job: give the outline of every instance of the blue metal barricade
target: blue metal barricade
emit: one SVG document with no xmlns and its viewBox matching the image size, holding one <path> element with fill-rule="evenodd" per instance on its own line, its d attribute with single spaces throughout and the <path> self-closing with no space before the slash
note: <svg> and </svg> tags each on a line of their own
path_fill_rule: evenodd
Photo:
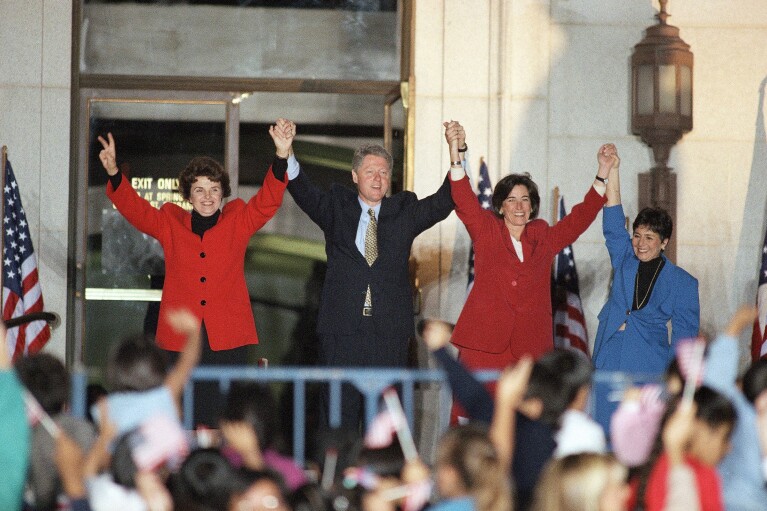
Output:
<svg viewBox="0 0 767 511">
<path fill-rule="evenodd" d="M 264 382 L 284 382 L 293 384 L 293 421 L 294 427 L 292 432 L 294 456 L 297 463 L 303 464 L 305 460 L 305 436 L 306 384 L 311 383 L 328 383 L 330 390 L 330 426 L 337 426 L 340 422 L 341 387 L 343 383 L 351 383 L 363 394 L 366 426 L 372 421 L 378 410 L 378 400 L 384 390 L 395 384 L 401 385 L 402 406 L 412 429 L 414 425 L 415 409 L 415 383 L 439 383 L 440 410 L 449 410 L 451 400 L 450 391 L 444 372 L 439 369 L 347 368 L 292 367 L 264 368 L 252 366 L 228 367 L 201 366 L 195 369 L 192 375 L 192 381 L 218 381 L 222 395 L 227 393 L 232 381 L 245 380 Z M 659 375 L 644 375 L 598 371 L 594 373 L 589 412 L 608 432 L 609 418 L 627 386 L 661 381 Z M 87 374 L 82 370 L 72 372 L 71 414 L 82 417 L 86 414 L 86 398 Z M 188 430 L 193 427 L 193 386 L 190 382 L 185 388 L 183 399 L 184 425 Z M 474 374 L 482 382 L 494 381 L 499 376 L 499 371 L 480 371 Z M 447 428 L 446 419 L 440 428 Z"/>
<path fill-rule="evenodd" d="M 224 394 L 228 392 L 231 382 L 237 380 L 247 380 L 265 382 L 288 382 L 293 384 L 293 443 L 294 457 L 297 463 L 302 464 L 305 459 L 305 427 L 306 383 L 328 383 L 330 388 L 329 417 L 331 427 L 340 425 L 341 387 L 343 383 L 350 383 L 358 389 L 364 398 L 365 424 L 370 424 L 378 411 L 378 400 L 385 389 L 396 384 L 401 384 L 402 405 L 411 428 L 414 424 L 414 389 L 417 382 L 433 382 L 440 383 L 440 401 L 449 404 L 450 400 L 449 391 L 444 373 L 441 369 L 349 368 L 288 367 L 264 368 L 250 366 L 234 367 L 222 367 L 202 366 L 195 369 L 192 375 L 192 381 L 219 381 L 220 391 Z M 193 426 L 193 387 L 190 383 L 185 389 L 183 403 L 185 427 L 189 429 Z M 482 381 L 489 381 L 497 379 L 498 371 L 479 371 L 476 376 Z"/>
</svg>

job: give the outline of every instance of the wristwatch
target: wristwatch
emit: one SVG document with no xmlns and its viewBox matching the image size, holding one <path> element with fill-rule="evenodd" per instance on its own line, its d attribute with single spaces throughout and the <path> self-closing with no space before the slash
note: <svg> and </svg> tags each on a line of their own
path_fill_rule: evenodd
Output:
<svg viewBox="0 0 767 511">
<path fill-rule="evenodd" d="M 603 184 L 607 184 L 608 182 L 608 178 L 603 178 L 597 175 L 596 177 L 595 175 L 595 179 L 603 183 Z"/>
</svg>

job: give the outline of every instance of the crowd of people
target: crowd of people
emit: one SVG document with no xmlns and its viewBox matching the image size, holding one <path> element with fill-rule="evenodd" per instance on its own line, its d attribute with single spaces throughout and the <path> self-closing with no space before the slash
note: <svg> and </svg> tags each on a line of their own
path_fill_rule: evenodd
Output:
<svg viewBox="0 0 767 511">
<path fill-rule="evenodd" d="M 106 194 L 134 227 L 158 239 L 165 253 L 167 275 L 156 335 L 129 335 L 113 344 L 105 372 L 106 395 L 94 400 L 87 419 L 68 415 L 69 376 L 62 362 L 45 352 L 11 362 L 6 350 L 0 350 L 0 458 L 0 510 L 379 511 L 490 511 L 767 510 L 767 360 L 757 361 L 740 377 L 738 335 L 755 321 L 754 308 L 740 309 L 722 334 L 711 340 L 697 339 L 700 320 L 697 280 L 662 253 L 673 231 L 670 216 L 661 209 L 642 210 L 627 233 L 621 206 L 618 151 L 612 143 L 599 147 L 597 173 L 580 205 L 553 227 L 537 217 L 541 200 L 535 183 L 527 173 L 503 177 L 494 190 L 491 211 L 480 208 L 465 169 L 466 132 L 458 121 L 444 123 L 451 165 L 442 185 L 433 195 L 420 199 L 410 192 L 389 193 L 393 158 L 376 144 L 359 147 L 352 162 L 353 189 L 337 185 L 326 190 L 313 184 L 292 153 L 296 124 L 281 118 L 269 129 L 276 155 L 260 191 L 249 200 L 222 201 L 231 193 L 228 174 L 216 160 L 195 157 L 179 178 L 181 195 L 191 203 L 191 212 L 169 203 L 156 210 L 139 196 L 119 171 L 115 137 L 99 137 L 101 162 L 109 177 Z M 405 367 L 408 340 L 415 337 L 408 260 L 414 237 L 456 211 L 476 249 L 475 282 L 456 325 L 437 320 L 425 321 L 421 336 L 432 357 L 444 369 L 456 403 L 456 422 L 441 436 L 434 461 L 420 457 L 391 389 L 377 419 L 364 430 L 361 396 L 352 386 L 342 388 L 340 421 L 330 419 L 328 392 L 321 395 L 318 449 L 300 467 L 287 449 L 272 388 L 251 382 L 234 382 L 225 394 L 220 409 L 195 410 L 195 419 L 211 427 L 190 433 L 182 427 L 180 397 L 197 364 L 247 364 L 246 346 L 259 342 L 245 287 L 244 260 L 248 239 L 278 212 L 285 189 L 325 236 L 328 261 L 317 326 L 320 365 L 331 367 Z M 608 301 L 601 312 L 592 361 L 581 353 L 553 346 L 549 268 L 554 256 L 587 229 L 600 212 L 614 276 Z M 589 403 L 594 369 L 664 374 L 662 383 L 627 389 L 605 428 L 588 412 L 606 403 Z M 474 377 L 477 369 L 502 369 L 496 383 L 487 386 Z"/>
</svg>

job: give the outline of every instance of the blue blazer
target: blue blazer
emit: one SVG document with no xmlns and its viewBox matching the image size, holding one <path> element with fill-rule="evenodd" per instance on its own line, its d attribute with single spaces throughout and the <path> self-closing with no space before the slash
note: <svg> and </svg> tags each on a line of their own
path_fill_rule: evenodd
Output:
<svg viewBox="0 0 767 511">
<path fill-rule="evenodd" d="M 593 359 L 596 369 L 651 374 L 663 373 L 673 358 L 675 346 L 680 339 L 697 337 L 699 328 L 699 308 L 698 281 L 684 270 L 673 264 L 663 255 L 665 264 L 658 276 L 647 305 L 638 311 L 631 311 L 639 261 L 634 253 L 630 236 L 624 226 L 625 218 L 622 205 L 603 208 L 603 230 L 614 273 L 609 299 L 598 315 L 599 323 L 593 351 Z M 667 324 L 670 320 L 672 329 L 670 346 Z M 617 331 L 624 322 L 627 326 L 623 332 Z"/>
</svg>

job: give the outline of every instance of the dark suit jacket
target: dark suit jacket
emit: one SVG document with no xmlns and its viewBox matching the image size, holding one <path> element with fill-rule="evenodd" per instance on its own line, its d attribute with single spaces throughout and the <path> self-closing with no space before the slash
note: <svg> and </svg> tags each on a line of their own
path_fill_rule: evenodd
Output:
<svg viewBox="0 0 767 511">
<path fill-rule="evenodd" d="M 324 231 L 328 267 L 321 297 L 317 330 L 322 342 L 329 336 L 346 336 L 354 334 L 360 323 L 366 290 L 369 282 L 371 289 L 374 320 L 378 339 L 363 339 L 358 341 L 383 343 L 388 356 L 386 360 L 374 361 L 369 365 L 405 365 L 408 339 L 414 336 L 413 301 L 408 269 L 408 261 L 412 244 L 417 235 L 447 217 L 454 207 L 447 178 L 435 194 L 420 200 L 413 192 L 405 191 L 383 198 L 377 220 L 378 258 L 370 267 L 354 243 L 361 213 L 357 190 L 334 184 L 327 193 L 313 185 L 303 171 L 298 176 L 289 182 L 288 189 L 298 205 Z M 335 363 L 343 363 L 342 357 L 335 357 Z"/>
</svg>

